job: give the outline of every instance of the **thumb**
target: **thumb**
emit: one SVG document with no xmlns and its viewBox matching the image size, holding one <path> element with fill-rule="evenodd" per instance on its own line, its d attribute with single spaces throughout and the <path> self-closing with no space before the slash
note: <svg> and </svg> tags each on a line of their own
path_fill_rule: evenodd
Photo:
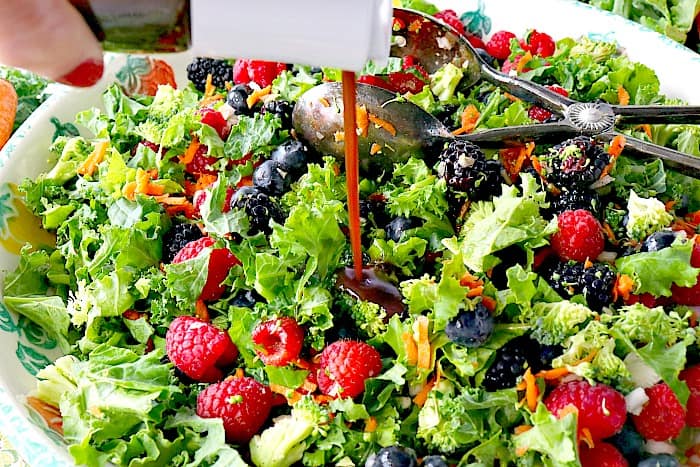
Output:
<svg viewBox="0 0 700 467">
<path fill-rule="evenodd" d="M 76 9 L 66 0 L 0 0 L 0 63 L 29 70 L 46 77 L 67 84 L 77 86 L 91 86 L 99 80 L 103 72 L 102 49 L 90 29 Z"/>
</svg>

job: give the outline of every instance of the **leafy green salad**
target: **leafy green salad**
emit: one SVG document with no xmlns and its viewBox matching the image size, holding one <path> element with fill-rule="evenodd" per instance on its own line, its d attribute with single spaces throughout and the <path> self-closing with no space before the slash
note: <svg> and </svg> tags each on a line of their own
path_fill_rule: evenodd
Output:
<svg viewBox="0 0 700 467">
<path fill-rule="evenodd" d="M 58 136 L 50 148 L 52 169 L 19 186 L 27 205 L 56 237 L 56 246 L 22 249 L 19 266 L 5 279 L 4 302 L 7 308 L 40 324 L 66 354 L 39 372 L 35 397 L 61 412 L 63 437 L 77 465 L 252 465 L 269 467 L 338 465 L 593 466 L 610 457 L 620 465 L 697 460 L 700 404 L 700 335 L 698 331 L 700 248 L 695 237 L 700 220 L 700 181 L 664 167 L 659 161 L 629 158 L 620 139 L 607 146 L 582 136 L 551 145 L 516 143 L 491 151 L 457 140 L 431 152 L 410 154 L 389 173 L 360 174 L 361 241 L 365 272 L 377 282 L 353 280 L 343 162 L 315 151 L 297 138 L 290 120 L 294 103 L 307 89 L 340 76 L 338 70 L 240 60 L 234 63 L 198 58 L 187 68 L 192 82 L 179 89 L 161 85 L 155 96 L 126 95 L 116 83 L 104 92 L 102 108 L 87 109 L 75 117 L 82 136 Z M 534 51 L 534 31 L 509 42 L 508 56 L 493 63 L 578 100 L 636 104 L 678 103 L 660 93 L 655 71 L 622 55 L 615 44 L 563 37 L 546 57 Z M 546 121 L 553 116 L 486 83 L 463 87 L 461 69 L 450 64 L 429 75 L 417 61 L 392 58 L 385 68 L 368 65 L 358 81 L 386 87 L 437 116 L 455 133 Z M 210 355 L 176 354 L 184 319 L 236 348 L 216 359 L 216 373 L 192 371 Z M 623 128 L 626 134 L 700 156 L 700 127 L 687 125 L 642 125 Z M 217 401 L 236 416 L 213 416 L 202 408 L 205 396 L 242 377 L 270 397 L 265 409 L 245 393 L 228 393 Z M 257 337 L 269 331 L 289 357 L 280 363 Z M 392 130 L 391 123 L 358 111 L 360 139 L 365 124 Z M 339 356 L 334 345 L 349 342 L 371 357 Z M 411 4 L 446 20 L 456 16 L 421 1 Z M 243 442 L 241 434 L 255 413 L 268 414 Z M 303 333 L 296 349 L 291 351 L 294 334 L 277 330 L 290 321 Z M 382 157 L 390 150 L 376 143 L 364 157 Z M 382 360 L 379 371 L 364 371 L 375 354 Z M 343 384 L 347 378 L 361 382 L 358 396 Z M 395 24 L 396 38 L 412 25 Z M 323 385 L 329 378 L 337 383 L 332 392 Z M 224 84 L 216 85 L 216 73 L 224 73 Z"/>
</svg>

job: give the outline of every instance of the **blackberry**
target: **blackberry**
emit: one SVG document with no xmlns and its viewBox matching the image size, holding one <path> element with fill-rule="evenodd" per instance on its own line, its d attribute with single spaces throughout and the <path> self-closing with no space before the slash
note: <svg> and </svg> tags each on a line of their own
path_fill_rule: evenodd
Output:
<svg viewBox="0 0 700 467">
<path fill-rule="evenodd" d="M 284 217 L 283 213 L 275 201 L 266 194 L 254 187 L 246 186 L 236 191 L 231 201 L 231 206 L 235 208 L 244 210 L 249 220 L 249 227 L 248 234 L 253 235 L 262 232 L 268 236 L 271 232 L 270 220 L 280 223 L 284 222 Z"/>
<path fill-rule="evenodd" d="M 369 456 L 365 464 L 365 467 L 417 467 L 417 460 L 415 452 L 411 449 L 400 446 L 391 446 L 382 448 L 376 453 Z"/>
<path fill-rule="evenodd" d="M 281 119 L 283 129 L 292 129 L 292 116 L 293 106 L 287 101 L 281 100 L 279 101 L 270 101 L 264 104 L 262 108 L 262 113 L 269 113 L 273 114 L 277 116 Z"/>
<path fill-rule="evenodd" d="M 445 179 L 449 190 L 458 194 L 464 194 L 471 200 L 481 200 L 501 193 L 501 165 L 499 161 L 493 160 L 487 160 L 480 148 L 471 142 L 460 140 L 452 140 L 439 155 L 438 176 Z"/>
<path fill-rule="evenodd" d="M 171 263 L 176 254 L 188 243 L 203 237 L 201 230 L 194 224 L 182 222 L 177 222 L 164 234 L 163 238 L 162 259 L 164 263 Z"/>
<path fill-rule="evenodd" d="M 460 345 L 473 348 L 478 347 L 486 342 L 493 332 L 495 325 L 493 315 L 482 303 L 478 303 L 473 310 L 465 310 L 460 312 L 455 318 L 448 322 L 445 328 L 445 332 L 448 338 L 453 342 Z"/>
<path fill-rule="evenodd" d="M 496 351 L 494 360 L 486 372 L 482 384 L 487 391 L 496 391 L 502 389 L 511 388 L 515 386 L 519 377 L 525 372 L 525 369 L 529 366 L 527 345 L 537 342 L 523 336 L 514 339 L 510 341 Z"/>
<path fill-rule="evenodd" d="M 655 232 L 647 237 L 643 242 L 640 249 L 641 252 L 650 252 L 657 251 L 670 246 L 678 237 L 679 233 L 669 230 L 663 230 Z"/>
<path fill-rule="evenodd" d="M 218 88 L 224 89 L 226 82 L 232 81 L 232 66 L 228 61 L 204 57 L 196 57 L 187 67 L 187 77 L 193 84 L 197 90 L 204 92 L 207 78 L 210 73 L 212 76 L 212 84 Z"/>
<path fill-rule="evenodd" d="M 253 114 L 253 110 L 249 108 L 247 101 L 248 96 L 252 93 L 252 89 L 247 84 L 237 84 L 231 88 L 227 95 L 227 104 L 233 108 L 235 114 L 250 116 Z"/>
<path fill-rule="evenodd" d="M 578 294 L 583 294 L 589 307 L 593 310 L 599 311 L 605 306 L 612 302 L 612 292 L 616 276 L 611 267 L 604 263 L 594 263 L 586 268 L 585 263 L 573 262 L 560 262 L 555 267 L 547 279 L 550 284 L 563 298 L 567 299 Z"/>
<path fill-rule="evenodd" d="M 549 149 L 548 153 L 539 157 L 541 168 L 541 175 L 549 182 L 560 188 L 587 188 L 601 177 L 604 169 L 610 162 L 610 155 L 590 136 L 578 136 L 562 142 Z"/>
<path fill-rule="evenodd" d="M 560 194 L 552 199 L 550 205 L 550 210 L 552 214 L 559 214 L 564 211 L 582 209 L 592 212 L 596 218 L 600 218 L 601 210 L 600 201 L 597 192 L 574 187 L 571 189 L 563 189 Z"/>
</svg>

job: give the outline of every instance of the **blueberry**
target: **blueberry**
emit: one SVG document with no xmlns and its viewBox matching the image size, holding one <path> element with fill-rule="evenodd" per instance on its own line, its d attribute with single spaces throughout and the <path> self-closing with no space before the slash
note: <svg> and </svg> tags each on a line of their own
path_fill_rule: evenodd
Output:
<svg viewBox="0 0 700 467">
<path fill-rule="evenodd" d="M 618 433 L 607 440 L 616 447 L 629 462 L 633 464 L 639 460 L 644 444 L 644 440 L 640 434 L 627 422 Z"/>
<path fill-rule="evenodd" d="M 658 454 L 647 458 L 641 461 L 636 465 L 639 467 L 680 467 L 680 462 L 673 456 L 669 454 Z"/>
<path fill-rule="evenodd" d="M 269 195 L 276 196 L 283 194 L 287 185 L 285 178 L 278 163 L 273 160 L 267 160 L 255 169 L 253 176 L 253 185 Z"/>
<path fill-rule="evenodd" d="M 301 175 L 305 171 L 308 158 L 308 149 L 304 144 L 297 140 L 292 140 L 284 143 L 272 151 L 271 155 L 271 159 L 279 164 L 280 168 L 294 177 Z"/>
<path fill-rule="evenodd" d="M 292 115 L 293 107 L 289 102 L 285 101 L 269 101 L 263 105 L 262 111 L 265 113 L 271 113 L 277 116 L 281 119 L 282 124 L 282 128 L 287 129 L 292 129 Z"/>
<path fill-rule="evenodd" d="M 443 456 L 437 455 L 430 455 L 423 458 L 422 465 L 424 467 L 448 467 L 447 461 Z"/>
<path fill-rule="evenodd" d="M 670 246 L 674 242 L 677 237 L 677 233 L 669 230 L 663 230 L 654 233 L 647 237 L 642 244 L 640 251 L 645 252 L 650 252 L 657 251 Z"/>
<path fill-rule="evenodd" d="M 256 303 L 263 300 L 263 298 L 256 291 L 251 289 L 252 290 L 243 290 L 239 291 L 233 299 L 230 304 L 237 307 L 251 308 L 252 309 Z"/>
<path fill-rule="evenodd" d="M 415 453 L 412 449 L 399 446 L 391 446 L 380 449 L 376 454 L 370 455 L 365 464 L 365 467 L 417 467 L 417 461 Z"/>
<path fill-rule="evenodd" d="M 418 226 L 418 218 L 410 218 L 399 216 L 390 221 L 385 228 L 388 240 L 389 239 L 399 243 L 407 230 L 409 230 Z"/>
<path fill-rule="evenodd" d="M 478 303 L 473 310 L 467 310 L 463 311 L 447 324 L 445 331 L 448 338 L 454 343 L 468 347 L 477 347 L 486 342 L 491 335 L 494 329 L 494 318 L 488 309 L 483 304 Z"/>
<path fill-rule="evenodd" d="M 236 114 L 243 115 L 251 115 L 252 111 L 247 104 L 247 99 L 252 91 L 250 87 L 244 84 L 240 84 L 233 87 L 228 93 L 227 98 L 227 102 L 234 110 Z"/>
<path fill-rule="evenodd" d="M 360 201 L 360 217 L 372 223 L 374 227 L 382 229 L 387 225 L 390 220 L 385 208 L 386 206 L 386 201 L 382 199 L 377 199 L 369 197 L 371 198 L 365 199 Z"/>
</svg>

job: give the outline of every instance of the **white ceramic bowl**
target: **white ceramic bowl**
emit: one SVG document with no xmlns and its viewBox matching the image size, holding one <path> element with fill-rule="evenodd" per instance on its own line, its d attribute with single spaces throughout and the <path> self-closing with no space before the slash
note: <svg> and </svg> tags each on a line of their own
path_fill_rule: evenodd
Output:
<svg viewBox="0 0 700 467">
<path fill-rule="evenodd" d="M 700 105 L 700 87 L 694 78 L 700 76 L 700 56 L 667 38 L 638 25 L 606 12 L 601 12 L 574 0 L 434 0 L 439 7 L 451 8 L 459 12 L 472 11 L 476 20 L 486 34 L 505 28 L 519 35 L 532 28 L 546 32 L 556 38 L 586 36 L 618 42 L 633 60 L 642 62 L 654 69 L 660 78 L 663 93 Z M 51 119 L 56 118 L 62 122 L 71 122 L 78 111 L 100 105 L 102 91 L 115 80 L 131 90 L 149 83 L 146 77 L 156 62 L 143 57 L 107 56 L 106 76 L 93 88 L 86 90 L 57 87 L 52 97 L 29 118 L 0 153 L 0 277 L 14 269 L 18 261 L 17 252 L 23 242 L 39 238 L 41 234 L 34 219 L 19 202 L 12 187 L 27 177 L 34 177 L 48 168 L 48 149 L 54 129 Z M 57 357 L 56 345 L 34 324 L 8 312 L 0 301 L 0 355 L 6 355 L 0 361 L 0 427 L 26 461 L 34 466 L 61 466 L 74 464 L 59 436 L 48 428 L 42 418 L 26 405 L 26 396 L 35 389 L 35 372 Z M 176 82 L 182 86 L 186 83 L 185 68 L 191 57 L 187 54 L 161 56 L 173 67 Z"/>
</svg>

